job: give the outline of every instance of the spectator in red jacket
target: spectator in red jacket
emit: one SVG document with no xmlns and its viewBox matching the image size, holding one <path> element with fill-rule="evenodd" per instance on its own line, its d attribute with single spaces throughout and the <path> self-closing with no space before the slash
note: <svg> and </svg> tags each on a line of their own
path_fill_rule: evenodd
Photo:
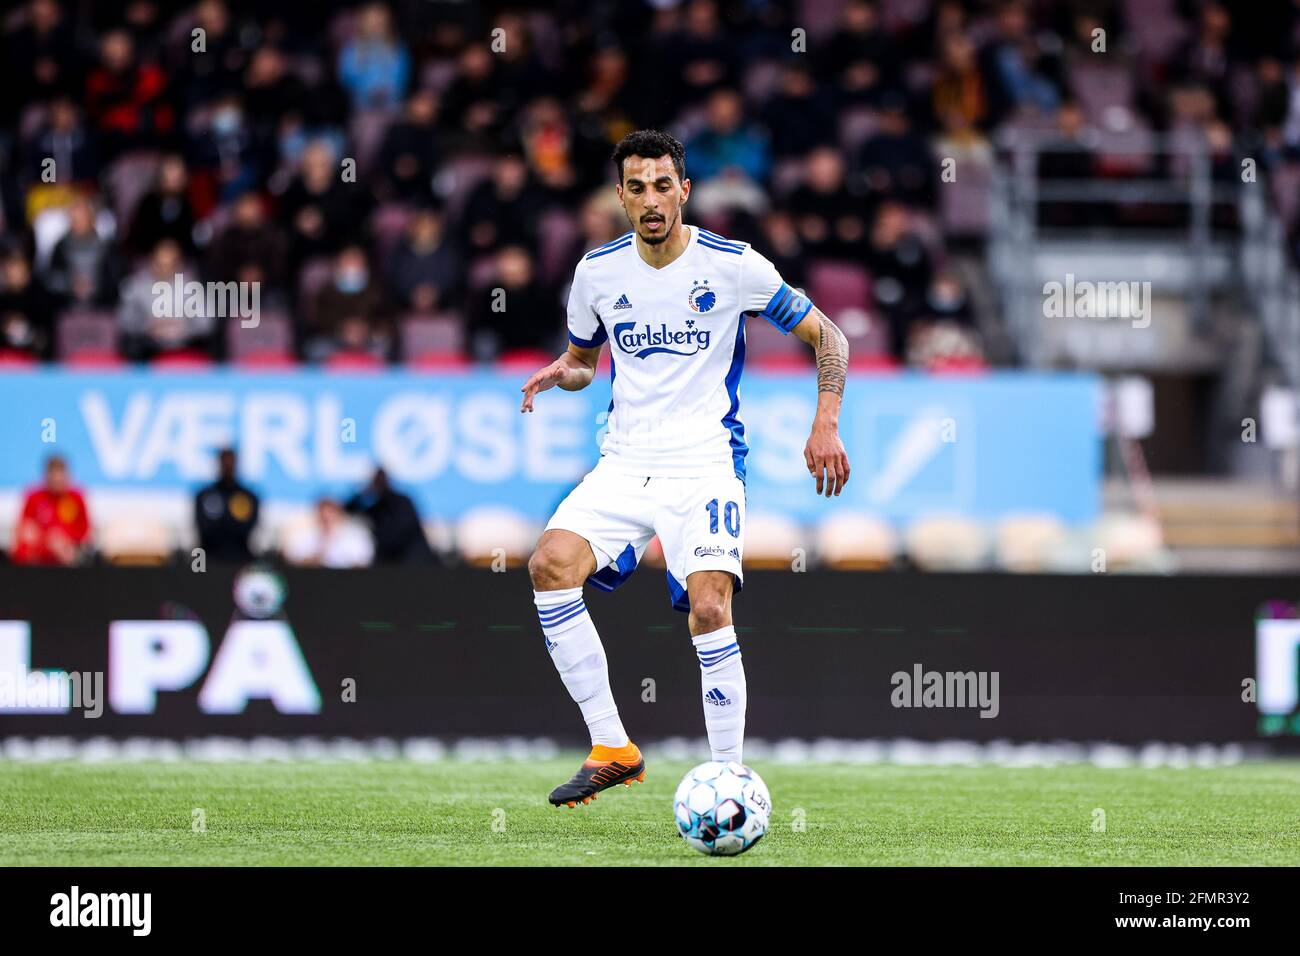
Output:
<svg viewBox="0 0 1300 956">
<path fill-rule="evenodd" d="M 11 557 L 14 563 L 69 566 L 77 562 L 89 537 L 90 527 L 87 509 L 82 494 L 71 486 L 67 463 L 56 454 L 47 460 L 43 485 L 30 491 L 25 499 L 18 525 Z"/>
<path fill-rule="evenodd" d="M 165 98 L 167 78 L 155 63 L 136 63 L 134 43 L 127 30 L 115 29 L 105 34 L 100 45 L 101 65 L 90 74 L 86 83 L 86 113 L 102 135 L 107 154 L 114 155 L 126 148 L 147 145 L 154 147 L 173 130 L 175 120 L 174 111 Z"/>
</svg>

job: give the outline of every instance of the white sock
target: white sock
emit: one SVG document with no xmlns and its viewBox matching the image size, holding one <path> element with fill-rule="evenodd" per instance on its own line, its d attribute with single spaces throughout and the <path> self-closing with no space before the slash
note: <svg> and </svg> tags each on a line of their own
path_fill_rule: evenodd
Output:
<svg viewBox="0 0 1300 956">
<path fill-rule="evenodd" d="M 741 761 L 746 709 L 746 683 L 741 654 L 733 625 L 692 638 L 700 663 L 706 728 L 714 761 Z"/>
<path fill-rule="evenodd" d="M 579 706 L 590 731 L 592 743 L 621 748 L 629 742 L 620 720 L 609 683 L 607 661 L 599 636 L 587 611 L 580 586 L 568 589 L 534 592 L 534 600 L 549 652 L 571 697 Z"/>
</svg>

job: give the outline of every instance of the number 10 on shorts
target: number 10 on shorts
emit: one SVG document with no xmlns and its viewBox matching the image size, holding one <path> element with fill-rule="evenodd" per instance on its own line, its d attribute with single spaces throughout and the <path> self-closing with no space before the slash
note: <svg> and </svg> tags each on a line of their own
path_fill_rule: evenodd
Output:
<svg viewBox="0 0 1300 956">
<path fill-rule="evenodd" d="M 738 537 L 740 533 L 740 513 L 738 505 L 735 501 L 727 501 L 723 509 L 723 522 L 728 533 L 733 537 Z M 705 505 L 710 517 L 710 533 L 717 533 L 719 529 L 719 500 L 715 497 Z"/>
</svg>

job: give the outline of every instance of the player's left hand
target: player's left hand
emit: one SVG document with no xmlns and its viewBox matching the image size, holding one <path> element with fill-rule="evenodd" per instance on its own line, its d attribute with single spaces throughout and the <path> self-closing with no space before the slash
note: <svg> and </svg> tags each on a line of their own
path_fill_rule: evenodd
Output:
<svg viewBox="0 0 1300 956">
<path fill-rule="evenodd" d="M 836 429 L 832 426 L 824 426 L 814 423 L 811 435 L 804 449 L 805 459 L 809 472 L 816 480 L 816 493 L 827 497 L 838 496 L 849 479 L 850 467 L 846 451 Z"/>
</svg>

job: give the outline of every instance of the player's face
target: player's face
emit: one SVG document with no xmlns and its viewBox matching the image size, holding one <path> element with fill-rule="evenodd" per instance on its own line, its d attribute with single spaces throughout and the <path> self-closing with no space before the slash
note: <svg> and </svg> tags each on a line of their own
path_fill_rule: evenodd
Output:
<svg viewBox="0 0 1300 956">
<path fill-rule="evenodd" d="M 690 188 L 690 180 L 679 180 L 671 158 L 667 155 L 652 159 L 633 155 L 627 158 L 623 165 L 623 181 L 618 188 L 618 195 L 634 231 L 646 244 L 655 245 L 663 242 L 673 233 L 680 221 L 681 208 L 686 202 Z"/>
</svg>

